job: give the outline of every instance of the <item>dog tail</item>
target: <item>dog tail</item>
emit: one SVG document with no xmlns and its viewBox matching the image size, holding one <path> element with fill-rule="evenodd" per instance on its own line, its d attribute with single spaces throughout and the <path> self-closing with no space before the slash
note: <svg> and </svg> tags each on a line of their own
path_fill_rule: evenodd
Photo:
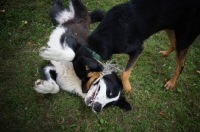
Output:
<svg viewBox="0 0 200 132">
<path fill-rule="evenodd" d="M 100 9 L 95 9 L 91 12 L 90 13 L 91 23 L 99 22 L 103 19 L 106 14 L 106 12 Z"/>
</svg>

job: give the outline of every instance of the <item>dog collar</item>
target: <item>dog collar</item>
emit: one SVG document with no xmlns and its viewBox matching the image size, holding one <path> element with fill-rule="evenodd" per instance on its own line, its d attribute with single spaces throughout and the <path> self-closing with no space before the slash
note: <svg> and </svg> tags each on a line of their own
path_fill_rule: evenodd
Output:
<svg viewBox="0 0 200 132">
<path fill-rule="evenodd" d="M 89 52 L 91 53 L 94 58 L 100 61 L 103 61 L 102 57 L 98 54 L 92 50 L 86 47 Z"/>
</svg>

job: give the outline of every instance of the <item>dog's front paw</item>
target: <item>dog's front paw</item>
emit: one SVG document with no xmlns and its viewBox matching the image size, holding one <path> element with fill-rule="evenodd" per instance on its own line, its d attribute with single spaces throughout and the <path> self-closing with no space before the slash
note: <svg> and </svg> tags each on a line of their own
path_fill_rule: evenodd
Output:
<svg viewBox="0 0 200 132">
<path fill-rule="evenodd" d="M 43 46 L 40 50 L 40 53 L 43 53 L 49 49 L 47 48 L 51 48 L 48 46 L 44 47 Z"/>
<path fill-rule="evenodd" d="M 72 61 L 74 59 L 75 55 L 74 51 L 70 48 L 65 48 L 65 50 L 57 48 L 49 47 L 49 46 L 47 47 L 43 47 L 40 49 L 39 56 L 43 58 L 44 60 L 48 60 L 61 61 Z"/>
<path fill-rule="evenodd" d="M 123 88 L 126 93 L 130 93 L 131 91 L 131 86 L 129 82 L 123 84 Z"/>
<path fill-rule="evenodd" d="M 175 82 L 171 79 L 169 80 L 165 79 L 165 83 L 166 82 L 164 86 L 166 89 L 173 89 L 175 86 Z"/>
<path fill-rule="evenodd" d="M 47 81 L 38 79 L 35 83 L 34 89 L 39 93 L 46 94 L 51 93 L 55 93 L 59 92 L 59 86 L 54 82 L 56 81 L 50 80 Z"/>
<path fill-rule="evenodd" d="M 165 57 L 168 56 L 169 53 L 166 51 L 160 51 L 159 53 L 163 56 Z"/>
<path fill-rule="evenodd" d="M 45 60 L 54 60 L 55 56 L 55 52 L 51 47 L 47 46 L 48 47 L 42 47 L 39 52 L 39 56 L 43 58 Z"/>
</svg>

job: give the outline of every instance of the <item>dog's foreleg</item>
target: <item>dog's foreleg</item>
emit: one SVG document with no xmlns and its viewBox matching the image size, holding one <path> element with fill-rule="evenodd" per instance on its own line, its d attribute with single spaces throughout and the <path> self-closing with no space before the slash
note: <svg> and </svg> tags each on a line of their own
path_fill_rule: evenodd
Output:
<svg viewBox="0 0 200 132">
<path fill-rule="evenodd" d="M 176 38 L 174 30 L 172 30 L 166 29 L 165 31 L 169 39 L 170 43 L 170 44 L 169 48 L 165 51 L 160 51 L 159 53 L 163 56 L 168 56 L 171 52 L 175 50 L 176 46 Z"/>
<path fill-rule="evenodd" d="M 137 61 L 142 50 L 141 51 L 137 51 L 134 55 L 129 56 L 129 60 L 126 66 L 126 69 L 122 72 L 121 76 L 123 87 L 126 93 L 130 93 L 131 89 L 131 85 L 130 84 L 129 79 L 132 69 Z"/>
<path fill-rule="evenodd" d="M 182 71 L 184 67 L 184 64 L 185 58 L 189 48 L 182 50 L 178 52 L 177 50 L 176 53 L 176 66 L 174 74 L 172 77 L 164 86 L 166 89 L 171 89 L 175 87 L 176 80 L 177 80 Z"/>
<path fill-rule="evenodd" d="M 45 60 L 49 60 L 60 61 L 72 61 L 74 59 L 75 55 L 74 51 L 70 48 L 67 48 L 64 50 L 56 48 L 47 47 L 43 47 L 40 49 L 39 56 L 41 57 Z"/>
</svg>

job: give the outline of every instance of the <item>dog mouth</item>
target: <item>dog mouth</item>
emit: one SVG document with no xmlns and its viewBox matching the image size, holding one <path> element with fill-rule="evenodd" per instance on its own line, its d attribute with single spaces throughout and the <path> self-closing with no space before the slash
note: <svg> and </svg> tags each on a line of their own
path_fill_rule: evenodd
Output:
<svg viewBox="0 0 200 132">
<path fill-rule="evenodd" d="M 91 86 L 89 91 L 88 92 L 86 97 L 85 98 L 85 102 L 87 106 L 92 106 L 94 103 L 94 101 L 97 96 L 100 89 L 100 86 L 98 84 L 99 82 Z"/>
</svg>

